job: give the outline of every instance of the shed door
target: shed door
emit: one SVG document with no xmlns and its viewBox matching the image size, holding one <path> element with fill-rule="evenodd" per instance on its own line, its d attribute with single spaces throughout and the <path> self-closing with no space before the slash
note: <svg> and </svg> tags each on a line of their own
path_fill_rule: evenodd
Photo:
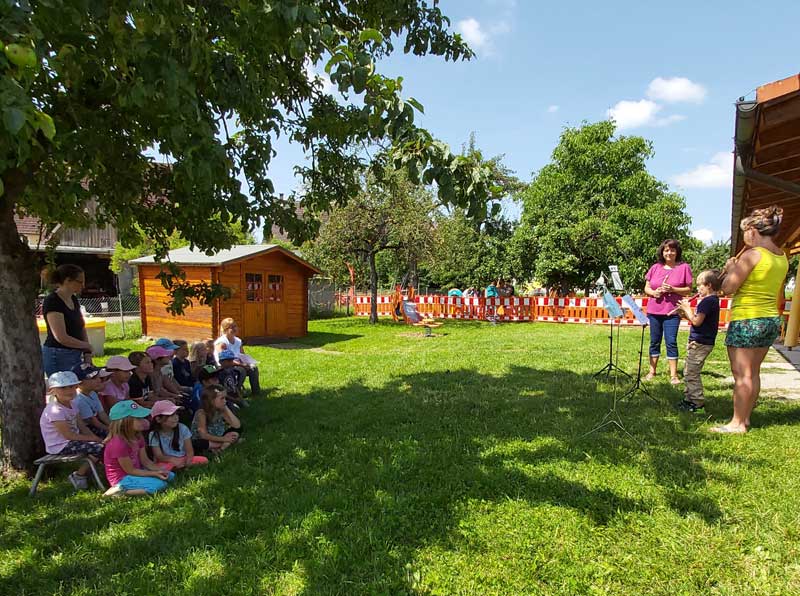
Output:
<svg viewBox="0 0 800 596">
<path fill-rule="evenodd" d="M 267 336 L 286 336 L 288 332 L 287 311 L 287 306 L 285 298 L 285 289 L 284 276 L 276 274 L 267 274 L 268 282 L 266 296 L 266 300 Z"/>
<path fill-rule="evenodd" d="M 264 290 L 264 273 L 246 272 L 245 277 L 244 327 L 241 334 L 246 337 L 258 337 L 266 335 L 265 301 Z"/>
</svg>

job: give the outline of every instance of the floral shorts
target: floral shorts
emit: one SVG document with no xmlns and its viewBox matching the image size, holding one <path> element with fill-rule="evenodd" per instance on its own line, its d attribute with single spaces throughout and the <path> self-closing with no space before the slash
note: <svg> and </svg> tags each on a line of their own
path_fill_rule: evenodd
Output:
<svg viewBox="0 0 800 596">
<path fill-rule="evenodd" d="M 780 332 L 781 322 L 781 317 L 768 317 L 738 320 L 730 322 L 728 328 L 725 343 L 726 346 L 738 348 L 759 348 L 770 347 L 777 338 Z"/>
</svg>

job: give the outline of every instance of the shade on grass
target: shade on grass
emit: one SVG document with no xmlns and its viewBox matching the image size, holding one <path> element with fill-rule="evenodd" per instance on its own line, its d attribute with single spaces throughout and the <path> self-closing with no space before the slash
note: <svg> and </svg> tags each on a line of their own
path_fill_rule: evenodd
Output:
<svg viewBox="0 0 800 596">
<path fill-rule="evenodd" d="M 766 399 L 753 414 L 754 431 L 745 437 L 708 435 L 706 417 L 722 421 L 731 411 L 725 352 L 720 344 L 710 358 L 705 379 L 709 402 L 706 416 L 679 414 L 669 407 L 681 397 L 665 376 L 650 386 L 658 404 L 637 396 L 619 408 L 626 427 L 643 445 L 612 431 L 580 437 L 603 417 L 615 386 L 591 378 L 607 359 L 607 330 L 601 327 L 517 324 L 446 323 L 438 337 L 426 339 L 410 327 L 344 319 L 311 323 L 311 335 L 281 348 L 253 347 L 249 351 L 261 361 L 262 384 L 270 393 L 244 413 L 248 440 L 225 454 L 221 462 L 182 474 L 172 490 L 153 498 L 104 501 L 95 491 L 73 494 L 63 471 L 43 485 L 36 500 L 27 499 L 25 482 L 0 488 L 0 583 L 7 594 L 494 594 L 800 594 L 797 460 L 800 407 Z M 620 365 L 633 372 L 639 347 L 638 329 L 623 329 Z M 121 341 L 109 343 L 107 354 L 130 352 L 139 344 Z"/>
</svg>

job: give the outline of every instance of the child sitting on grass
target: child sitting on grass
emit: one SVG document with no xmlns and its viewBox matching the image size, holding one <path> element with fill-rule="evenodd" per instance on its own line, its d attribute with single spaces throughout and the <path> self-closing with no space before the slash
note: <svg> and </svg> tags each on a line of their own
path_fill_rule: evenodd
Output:
<svg viewBox="0 0 800 596">
<path fill-rule="evenodd" d="M 190 407 L 193 416 L 197 410 L 201 408 L 201 392 L 207 387 L 214 385 L 219 385 L 219 369 L 214 365 L 204 365 L 199 371 L 198 376 L 198 380 L 194 385 L 191 398 Z"/>
<path fill-rule="evenodd" d="M 52 399 L 45 407 L 40 417 L 40 427 L 47 453 L 62 455 L 85 455 L 94 461 L 98 460 L 103 451 L 102 439 L 88 429 L 73 404 L 79 383 L 77 376 L 71 371 L 54 372 L 48 379 L 48 392 Z M 77 471 L 70 474 L 68 479 L 76 490 L 82 490 L 88 488 L 87 475 L 90 469 L 88 463 L 84 463 Z"/>
<path fill-rule="evenodd" d="M 111 373 L 108 380 L 99 393 L 107 411 L 117 402 L 129 399 L 130 390 L 128 382 L 135 367 L 125 356 L 113 356 L 106 361 L 105 369 Z"/>
<path fill-rule="evenodd" d="M 129 387 L 129 397 L 142 407 L 148 408 L 152 408 L 158 400 L 157 394 L 153 391 L 152 374 L 154 369 L 154 365 L 152 360 L 145 352 L 135 351 L 128 356 L 130 362 L 136 367 L 133 372 L 128 383 Z"/>
<path fill-rule="evenodd" d="M 707 270 L 700 273 L 697 280 L 699 299 L 694 313 L 689 300 L 685 298 L 679 304 L 680 313 L 691 322 L 691 326 L 686 354 L 684 374 L 685 398 L 677 404 L 678 409 L 689 412 L 696 412 L 704 409 L 704 394 L 701 375 L 705 360 L 713 350 L 718 330 L 720 308 L 717 294 L 721 285 L 719 273 L 713 270 Z"/>
<path fill-rule="evenodd" d="M 226 449 L 240 440 L 241 430 L 241 424 L 239 420 L 227 405 L 225 389 L 219 385 L 213 385 L 204 389 L 201 394 L 201 407 L 195 414 L 192 424 L 192 437 L 197 451 L 203 451 L 207 449 L 213 452 L 218 452 Z"/>
<path fill-rule="evenodd" d="M 93 461 L 97 461 L 103 452 L 102 439 L 87 428 L 74 405 L 73 401 L 78 392 L 78 377 L 71 371 L 54 372 L 47 381 L 48 393 L 52 398 L 42 412 L 39 421 L 45 448 L 50 455 L 86 455 Z M 68 477 L 76 491 L 90 487 L 85 475 L 89 472 L 89 464 L 85 463 Z"/>
<path fill-rule="evenodd" d="M 181 404 L 183 398 L 182 389 L 171 377 L 163 374 L 163 369 L 169 364 L 171 368 L 171 359 L 173 351 L 160 346 L 156 345 L 147 348 L 146 353 L 153 361 L 153 370 L 150 375 L 153 390 L 156 394 L 158 399 L 167 399 L 175 403 Z"/>
<path fill-rule="evenodd" d="M 172 360 L 173 377 L 176 383 L 183 389 L 182 393 L 190 392 L 193 385 L 194 378 L 192 374 L 192 368 L 191 363 L 188 359 L 189 353 L 189 348 L 186 340 L 174 340 L 174 344 L 178 346 L 174 353 Z"/>
<path fill-rule="evenodd" d="M 236 365 L 236 357 L 232 351 L 228 350 L 222 350 L 218 356 L 221 369 L 218 374 L 219 378 L 219 383 L 227 390 L 228 400 L 237 406 L 244 407 L 249 405 L 242 396 L 241 392 L 244 376 L 241 367 Z"/>
<path fill-rule="evenodd" d="M 72 369 L 80 383 L 77 391 L 77 395 L 73 403 L 78 410 L 80 416 L 91 432 L 104 439 L 108 431 L 109 419 L 97 393 L 103 386 L 107 377 L 111 375 L 110 371 L 98 368 L 88 363 L 82 363 L 77 365 Z"/>
<path fill-rule="evenodd" d="M 174 480 L 174 473 L 167 470 L 150 460 L 147 454 L 145 443 L 141 433 L 147 429 L 147 423 L 145 419 L 150 413 L 149 409 L 142 407 L 132 400 L 125 400 L 114 405 L 109 413 L 111 422 L 108 436 L 105 442 L 104 459 L 105 471 L 110 487 L 104 496 L 153 494 L 166 488 L 168 482 Z"/>
<path fill-rule="evenodd" d="M 167 464 L 173 469 L 188 467 L 195 465 L 203 465 L 208 463 L 208 459 L 202 456 L 195 456 L 192 441 L 192 433 L 185 425 L 179 422 L 178 412 L 181 408 L 163 399 L 151 409 L 151 418 L 152 422 L 148 443 L 152 450 L 155 461 L 162 464 Z"/>
<path fill-rule="evenodd" d="M 189 351 L 188 361 L 190 362 L 192 378 L 197 381 L 199 377 L 199 372 L 202 367 L 208 364 L 207 359 L 208 354 L 206 346 L 204 342 L 194 342 Z"/>
</svg>

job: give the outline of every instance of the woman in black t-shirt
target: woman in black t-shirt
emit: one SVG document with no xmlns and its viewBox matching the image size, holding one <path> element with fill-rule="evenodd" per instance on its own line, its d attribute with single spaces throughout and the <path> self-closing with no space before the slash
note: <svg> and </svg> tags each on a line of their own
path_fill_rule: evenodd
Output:
<svg viewBox="0 0 800 596">
<path fill-rule="evenodd" d="M 48 376 L 55 372 L 71 370 L 75 366 L 83 361 L 85 353 L 90 361 L 92 347 L 88 340 L 84 321 L 76 295 L 82 291 L 85 281 L 84 271 L 76 265 L 66 264 L 56 268 L 49 279 L 57 288 L 43 300 L 42 309 L 47 331 L 47 337 L 42 348 L 44 371 Z"/>
</svg>

